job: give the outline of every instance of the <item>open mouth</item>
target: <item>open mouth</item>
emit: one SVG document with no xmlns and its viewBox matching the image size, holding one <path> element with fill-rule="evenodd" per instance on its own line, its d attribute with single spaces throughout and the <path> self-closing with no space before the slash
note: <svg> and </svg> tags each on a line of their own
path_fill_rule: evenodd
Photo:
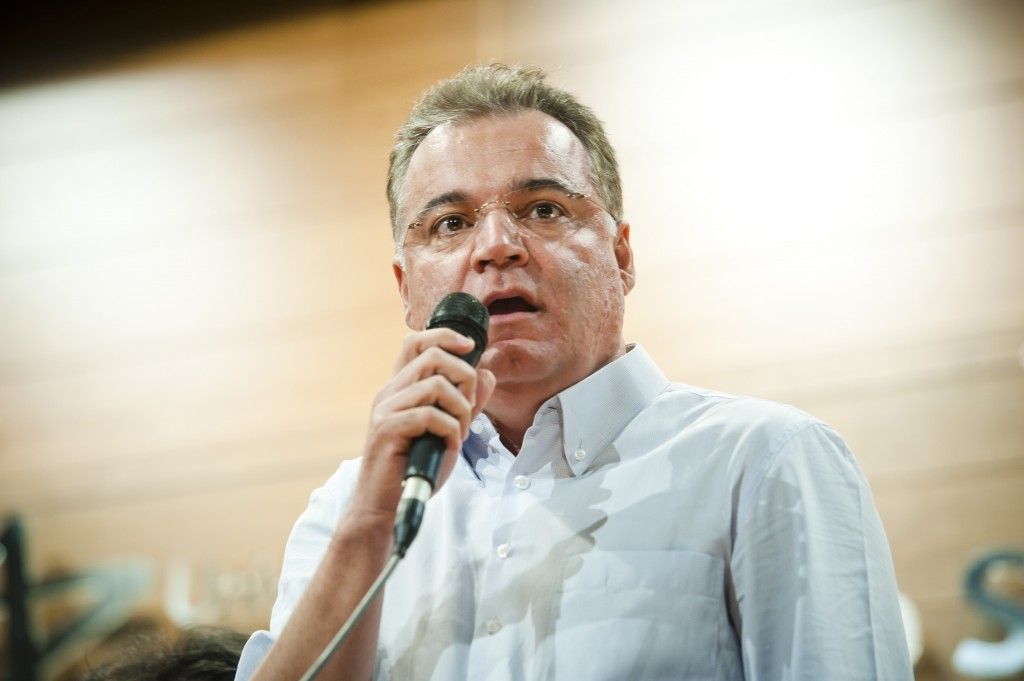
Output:
<svg viewBox="0 0 1024 681">
<path fill-rule="evenodd" d="M 536 312 L 537 308 L 531 304 L 524 298 L 518 296 L 513 297 L 496 299 L 488 305 L 488 311 L 491 316 L 505 315 L 523 312 L 527 313 L 532 312 Z"/>
</svg>

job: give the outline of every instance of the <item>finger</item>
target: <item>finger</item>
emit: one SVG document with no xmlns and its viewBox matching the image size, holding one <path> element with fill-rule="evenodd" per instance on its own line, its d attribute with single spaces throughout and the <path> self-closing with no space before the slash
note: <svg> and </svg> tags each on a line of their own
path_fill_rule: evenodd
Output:
<svg viewBox="0 0 1024 681">
<path fill-rule="evenodd" d="M 443 376 L 462 393 L 470 403 L 475 402 L 477 377 L 475 369 L 463 360 L 437 346 L 431 346 L 409 362 L 395 375 L 390 383 L 393 392 L 400 391 L 413 384 L 435 375 Z"/>
<path fill-rule="evenodd" d="M 461 448 L 464 439 L 462 424 L 452 415 L 433 406 L 423 406 L 396 412 L 392 423 L 393 433 L 400 436 L 399 451 L 407 452 L 414 439 L 426 433 L 431 433 L 445 440 L 446 454 L 458 452 Z"/>
<path fill-rule="evenodd" d="M 489 369 L 478 369 L 475 396 L 473 403 L 471 420 L 476 418 L 484 409 L 487 403 L 494 391 L 497 381 L 495 375 Z"/>
<path fill-rule="evenodd" d="M 473 406 L 466 396 L 445 377 L 441 375 L 434 375 L 413 384 L 382 401 L 379 406 L 382 413 L 397 412 L 423 406 L 431 406 L 443 410 L 458 420 L 464 434 L 468 434 L 468 428 L 473 416 L 472 412 Z"/>
<path fill-rule="evenodd" d="M 458 355 L 467 353 L 473 349 L 475 342 L 471 339 L 451 329 L 442 327 L 409 334 L 404 340 L 393 373 L 397 373 L 407 364 L 431 347 L 439 347 L 451 354 Z"/>
</svg>

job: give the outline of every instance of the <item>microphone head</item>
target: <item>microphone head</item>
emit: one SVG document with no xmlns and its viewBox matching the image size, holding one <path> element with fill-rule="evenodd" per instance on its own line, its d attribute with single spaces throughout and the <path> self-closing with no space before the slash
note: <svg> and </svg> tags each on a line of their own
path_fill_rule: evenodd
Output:
<svg viewBox="0 0 1024 681">
<path fill-rule="evenodd" d="M 470 294 L 462 292 L 454 292 L 445 296 L 434 309 L 427 325 L 428 329 L 445 327 L 452 329 L 474 340 L 476 345 L 475 350 L 462 357 L 474 366 L 487 345 L 489 321 L 489 313 L 483 303 Z"/>
</svg>

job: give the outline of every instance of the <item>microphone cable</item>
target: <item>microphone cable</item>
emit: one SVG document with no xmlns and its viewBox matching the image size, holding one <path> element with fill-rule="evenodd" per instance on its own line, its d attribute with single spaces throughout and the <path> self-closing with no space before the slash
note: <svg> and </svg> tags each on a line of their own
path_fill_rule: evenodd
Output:
<svg viewBox="0 0 1024 681">
<path fill-rule="evenodd" d="M 402 557 L 396 550 L 392 554 L 383 570 L 364 596 L 348 619 L 321 653 L 317 659 L 307 670 L 299 681 L 312 681 L 326 665 L 365 613 L 369 606 L 399 563 Z"/>
</svg>

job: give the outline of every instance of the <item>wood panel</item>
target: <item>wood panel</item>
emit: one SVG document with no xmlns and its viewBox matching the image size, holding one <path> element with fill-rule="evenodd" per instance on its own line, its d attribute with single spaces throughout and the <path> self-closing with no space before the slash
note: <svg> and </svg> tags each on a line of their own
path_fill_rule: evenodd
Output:
<svg viewBox="0 0 1024 681">
<path fill-rule="evenodd" d="M 1019 356 L 1024 338 L 1024 19 L 1019 2 L 948 3 L 775 0 L 764 2 L 428 0 L 364 4 L 240 29 L 136 54 L 95 72 L 0 91 L 0 512 L 23 512 L 31 534 L 32 563 L 41 573 L 130 555 L 150 561 L 159 580 L 147 606 L 160 607 L 164 576 L 174 561 L 228 571 L 279 561 L 285 535 L 313 488 L 360 448 L 371 397 L 387 376 L 404 330 L 390 267 L 391 249 L 382 181 L 392 134 L 421 88 L 475 60 L 537 63 L 598 110 L 620 153 L 640 279 L 628 302 L 627 328 L 677 380 L 789 402 L 832 423 L 845 435 L 869 478 L 892 545 L 901 587 L 916 600 L 924 616 L 929 658 L 920 678 L 954 678 L 947 661 L 956 642 L 985 628 L 960 600 L 960 574 L 976 551 L 994 544 L 1024 546 L 1024 377 Z M 259 599 L 221 619 L 240 628 L 262 626 L 268 613 Z"/>
</svg>

